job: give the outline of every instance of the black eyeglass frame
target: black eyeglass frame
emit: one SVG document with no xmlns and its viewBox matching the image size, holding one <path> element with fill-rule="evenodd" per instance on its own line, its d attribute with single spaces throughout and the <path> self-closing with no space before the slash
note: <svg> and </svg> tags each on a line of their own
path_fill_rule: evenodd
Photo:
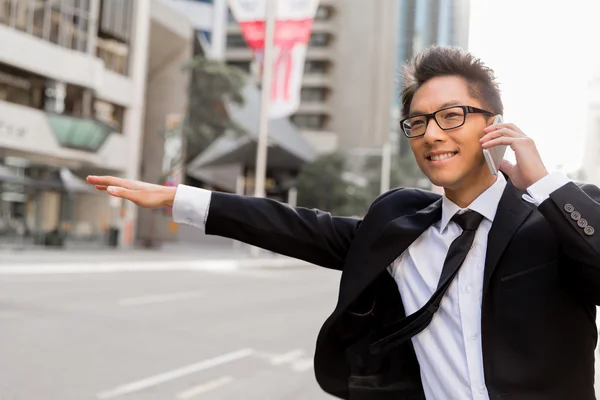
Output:
<svg viewBox="0 0 600 400">
<path fill-rule="evenodd" d="M 425 135 L 428 124 L 432 118 L 440 128 L 445 131 L 455 129 L 460 127 L 464 125 L 466 121 L 467 114 L 483 114 L 494 115 L 494 113 L 486 110 L 471 106 L 456 105 L 443 108 L 432 113 L 426 114 L 418 114 L 409 116 L 405 118 L 400 121 L 400 126 L 405 136 L 410 139 L 420 137 Z M 462 124 L 451 128 L 443 128 L 439 123 L 435 117 L 439 112 L 445 111 L 453 108 L 459 108 L 463 109 L 464 114 L 464 118 Z M 425 131 L 422 135 L 410 136 L 409 135 L 404 128 L 404 122 L 410 119 L 416 117 L 426 117 Z"/>
</svg>

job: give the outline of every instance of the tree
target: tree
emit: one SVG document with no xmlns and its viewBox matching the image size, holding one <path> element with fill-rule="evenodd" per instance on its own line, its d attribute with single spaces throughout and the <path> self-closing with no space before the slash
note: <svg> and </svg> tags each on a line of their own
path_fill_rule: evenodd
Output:
<svg viewBox="0 0 600 400">
<path fill-rule="evenodd" d="M 201 55 L 197 55 L 186 63 L 185 68 L 191 72 L 191 80 L 189 92 L 189 102 L 188 113 L 184 127 L 184 131 L 187 141 L 187 156 L 185 161 L 188 162 L 204 150 L 215 140 L 227 130 L 239 134 L 245 133 L 244 129 L 229 118 L 223 102 L 231 102 L 242 106 L 244 100 L 241 92 L 246 84 L 247 75 L 243 70 L 226 64 L 222 62 L 208 59 Z"/>
<path fill-rule="evenodd" d="M 298 205 L 309 208 L 315 208 L 338 215 L 364 215 L 368 207 L 370 200 L 365 189 L 355 181 L 350 180 L 345 172 L 346 158 L 343 153 L 332 153 L 319 156 L 312 162 L 305 165 L 301 170 L 297 179 Z"/>
</svg>

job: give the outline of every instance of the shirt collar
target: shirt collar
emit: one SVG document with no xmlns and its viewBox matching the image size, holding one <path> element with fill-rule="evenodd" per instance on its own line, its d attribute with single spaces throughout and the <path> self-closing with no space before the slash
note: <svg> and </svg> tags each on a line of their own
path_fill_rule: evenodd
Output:
<svg viewBox="0 0 600 400">
<path fill-rule="evenodd" d="M 477 212 L 484 216 L 487 220 L 493 222 L 497 209 L 499 203 L 507 183 L 505 177 L 500 173 L 497 177 L 496 181 L 485 191 L 479 196 L 468 206 L 466 208 Z M 446 228 L 452 217 L 458 212 L 462 210 L 461 208 L 445 196 L 443 196 L 442 209 L 442 217 L 440 223 L 440 232 L 443 232 Z"/>
</svg>

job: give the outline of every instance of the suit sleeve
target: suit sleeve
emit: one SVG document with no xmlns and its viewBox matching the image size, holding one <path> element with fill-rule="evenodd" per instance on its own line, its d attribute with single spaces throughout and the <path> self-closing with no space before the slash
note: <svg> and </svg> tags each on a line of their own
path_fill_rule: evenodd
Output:
<svg viewBox="0 0 600 400">
<path fill-rule="evenodd" d="M 573 281 L 584 296 L 600 306 L 600 230 L 600 189 L 593 185 L 580 185 L 570 182 L 549 194 L 549 198 L 541 203 L 538 209 L 551 224 L 562 245 L 563 251 L 567 259 L 565 266 L 568 270 L 563 272 Z"/>
<path fill-rule="evenodd" d="M 360 223 L 360 219 L 333 216 L 326 212 L 298 207 L 292 207 L 286 204 L 269 199 L 249 197 L 223 193 L 213 192 L 211 196 L 210 205 L 205 228 L 207 234 L 230 238 L 280 254 L 300 259 L 323 267 L 341 270 L 348 250 Z"/>
</svg>

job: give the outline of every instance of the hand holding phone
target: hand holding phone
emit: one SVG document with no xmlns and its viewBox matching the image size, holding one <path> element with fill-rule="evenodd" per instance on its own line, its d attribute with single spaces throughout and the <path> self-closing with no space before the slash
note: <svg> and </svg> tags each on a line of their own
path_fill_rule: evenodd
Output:
<svg viewBox="0 0 600 400">
<path fill-rule="evenodd" d="M 487 149 L 483 149 L 483 153 L 487 164 L 489 168 L 492 175 L 497 176 L 498 174 L 499 168 L 504 158 L 507 147 L 506 145 L 499 145 Z M 493 124 L 502 123 L 503 119 L 501 115 L 496 115 L 494 119 Z"/>
</svg>

